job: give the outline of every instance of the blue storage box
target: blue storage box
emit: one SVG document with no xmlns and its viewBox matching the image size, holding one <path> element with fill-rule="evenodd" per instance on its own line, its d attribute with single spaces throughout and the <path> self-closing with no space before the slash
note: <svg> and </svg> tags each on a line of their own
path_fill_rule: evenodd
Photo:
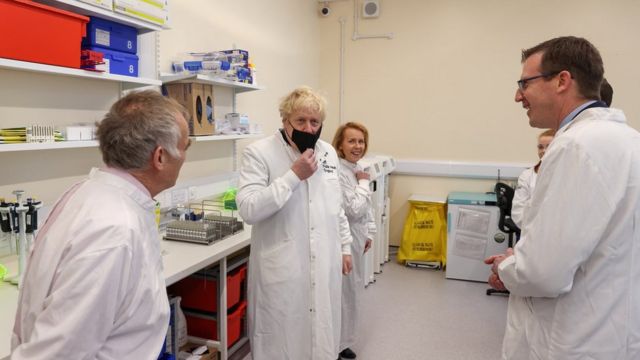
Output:
<svg viewBox="0 0 640 360">
<path fill-rule="evenodd" d="M 82 41 L 83 48 L 90 47 L 97 47 L 134 54 L 137 52 L 137 29 L 133 27 L 95 17 L 90 17 L 90 21 L 87 25 L 87 35 Z"/>
<path fill-rule="evenodd" d="M 117 51 L 115 51 L 99 47 L 83 47 L 86 49 L 103 53 L 105 62 L 108 62 L 108 72 L 111 74 L 116 74 L 137 77 L 138 75 L 138 56 L 133 54 Z"/>
</svg>

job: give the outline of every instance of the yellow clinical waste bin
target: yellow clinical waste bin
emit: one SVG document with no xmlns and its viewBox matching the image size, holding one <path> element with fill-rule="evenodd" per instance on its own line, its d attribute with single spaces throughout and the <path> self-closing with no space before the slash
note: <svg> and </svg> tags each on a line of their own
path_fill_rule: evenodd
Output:
<svg viewBox="0 0 640 360">
<path fill-rule="evenodd" d="M 409 199 L 410 208 L 404 225 L 403 234 L 399 251 L 397 257 L 398 262 L 405 265 L 424 266 L 435 268 L 443 268 L 446 264 L 446 235 L 447 231 L 446 216 L 446 201 L 430 196 L 413 194 Z"/>
</svg>

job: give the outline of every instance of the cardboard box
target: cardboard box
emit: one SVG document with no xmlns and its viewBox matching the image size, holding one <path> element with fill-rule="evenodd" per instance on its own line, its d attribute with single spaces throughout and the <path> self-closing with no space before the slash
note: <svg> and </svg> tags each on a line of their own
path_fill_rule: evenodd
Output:
<svg viewBox="0 0 640 360">
<path fill-rule="evenodd" d="M 120 13 L 146 21 L 160 25 L 167 26 L 169 22 L 168 0 L 114 0 L 114 11 Z"/>
<path fill-rule="evenodd" d="M 199 352 L 195 350 L 200 349 L 201 345 L 197 345 L 192 343 L 188 343 L 180 349 L 180 353 L 178 355 L 178 360 L 185 359 L 189 356 L 199 355 L 200 356 L 198 360 L 218 360 L 218 352 L 217 348 L 208 346 L 206 352 L 199 354 L 194 354 L 194 351 Z"/>
<path fill-rule="evenodd" d="M 113 10 L 113 0 L 80 0 L 80 1 L 94 5 L 100 7 L 110 10 Z"/>
<path fill-rule="evenodd" d="M 213 86 L 209 84 L 189 83 L 178 83 L 176 84 L 168 84 L 164 85 L 166 95 L 176 100 L 186 108 L 190 114 L 190 118 L 188 119 L 190 135 L 213 135 L 215 132 L 215 124 L 213 116 L 214 97 L 213 94 Z"/>
</svg>

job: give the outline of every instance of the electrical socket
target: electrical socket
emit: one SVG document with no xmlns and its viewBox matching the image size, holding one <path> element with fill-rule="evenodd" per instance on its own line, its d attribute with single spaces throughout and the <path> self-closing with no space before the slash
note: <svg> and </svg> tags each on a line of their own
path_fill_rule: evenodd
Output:
<svg viewBox="0 0 640 360">
<path fill-rule="evenodd" d="M 189 193 L 187 189 L 174 189 L 171 194 L 171 198 L 172 206 L 175 206 L 179 204 L 183 204 L 186 205 L 189 200 Z"/>
<path fill-rule="evenodd" d="M 189 200 L 191 201 L 196 200 L 198 197 L 198 190 L 196 186 L 191 186 L 188 188 L 188 192 Z"/>
<path fill-rule="evenodd" d="M 164 191 L 157 195 L 156 194 L 155 201 L 156 199 L 160 203 L 160 207 L 164 209 L 168 208 L 172 206 L 171 202 L 172 198 L 171 193 L 168 191 Z"/>
</svg>

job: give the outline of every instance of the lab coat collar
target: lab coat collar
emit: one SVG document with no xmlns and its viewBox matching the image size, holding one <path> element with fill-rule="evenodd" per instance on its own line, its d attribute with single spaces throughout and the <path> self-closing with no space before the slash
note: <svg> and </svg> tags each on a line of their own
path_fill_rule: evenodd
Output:
<svg viewBox="0 0 640 360">
<path fill-rule="evenodd" d="M 592 101 L 588 101 L 577 107 L 566 116 L 561 122 L 559 128 L 563 128 L 564 127 L 568 124 L 579 114 L 585 109 L 589 107 L 593 104 L 596 103 L 596 100 L 590 100 Z"/>
<path fill-rule="evenodd" d="M 355 172 L 359 171 L 363 171 L 363 168 L 359 162 L 355 163 L 353 163 L 343 158 L 340 158 L 340 165 L 351 170 L 355 173 Z"/>
<path fill-rule="evenodd" d="M 354 170 L 358 166 L 357 163 L 353 163 L 343 158 L 340 158 L 340 164 L 350 169 Z"/>
<path fill-rule="evenodd" d="M 626 123 L 626 117 L 623 111 L 619 109 L 614 108 L 598 107 L 592 107 L 585 110 L 576 115 L 574 119 L 565 126 L 559 129 L 556 135 L 557 136 L 569 130 L 576 124 L 586 120 L 591 120 L 610 121 L 622 123 Z"/>
<path fill-rule="evenodd" d="M 138 204 L 145 209 L 152 210 L 155 206 L 155 201 L 151 197 L 149 191 L 134 177 L 125 171 L 113 168 L 92 168 L 89 177 L 90 179 L 102 182 L 118 188 L 122 190 Z"/>
</svg>

